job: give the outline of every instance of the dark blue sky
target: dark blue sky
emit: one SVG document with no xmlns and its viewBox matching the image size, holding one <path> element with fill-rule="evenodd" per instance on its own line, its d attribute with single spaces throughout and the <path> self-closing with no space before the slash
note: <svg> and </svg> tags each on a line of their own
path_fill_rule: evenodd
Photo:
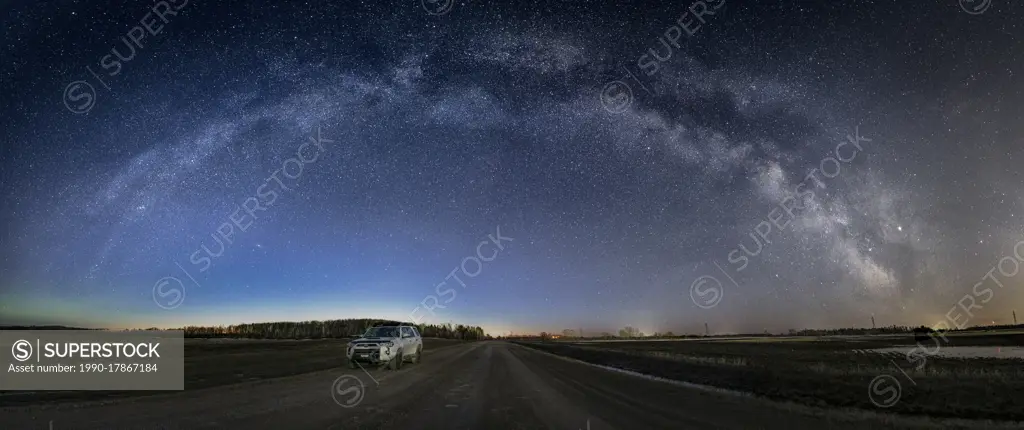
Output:
<svg viewBox="0 0 1024 430">
<path fill-rule="evenodd" d="M 4 238 L 0 267 L 0 322 L 112 326 L 164 326 L 359 317 L 408 319 L 417 305 L 443 303 L 422 321 L 481 325 L 491 333 L 579 328 L 596 333 L 633 325 L 644 331 L 702 332 L 706 320 L 719 332 L 866 325 L 874 314 L 880 324 L 934 324 L 967 293 L 978 299 L 970 323 L 1005 322 L 1024 296 L 1015 275 L 999 277 L 1006 286 L 980 296 L 974 287 L 1022 238 L 1020 159 L 1024 6 L 996 0 L 982 13 L 970 14 L 954 0 L 925 5 L 891 1 L 658 3 L 654 2 L 310 2 L 257 6 L 244 2 L 15 2 L 7 7 L 2 47 Z M 791 220 L 776 208 L 801 204 Z M 859 132 L 861 148 L 839 144 Z M 713 294 L 699 281 L 719 282 Z"/>
</svg>

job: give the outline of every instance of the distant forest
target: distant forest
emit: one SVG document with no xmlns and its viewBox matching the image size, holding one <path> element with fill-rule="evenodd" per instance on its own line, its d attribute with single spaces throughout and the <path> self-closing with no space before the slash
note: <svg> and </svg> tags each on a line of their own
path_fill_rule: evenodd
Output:
<svg viewBox="0 0 1024 430">
<path fill-rule="evenodd" d="M 1002 325 L 980 326 L 967 327 L 963 329 L 938 329 L 934 330 L 925 326 L 914 327 L 906 326 L 890 326 L 870 329 L 866 328 L 817 329 L 790 330 L 789 335 L 806 336 L 848 335 L 894 334 L 903 334 L 932 331 L 943 332 L 950 331 L 957 332 L 1020 329 L 1024 329 L 1024 324 L 1018 324 L 1016 325 Z"/>
<path fill-rule="evenodd" d="M 640 338 L 661 339 L 684 338 L 723 337 L 761 337 L 784 336 L 830 336 L 853 335 L 885 335 L 908 334 L 920 335 L 921 333 L 940 332 L 963 332 L 1001 330 L 1024 330 L 1024 323 L 1015 325 L 1004 325 L 976 326 L 950 330 L 942 329 L 934 330 L 925 326 L 912 327 L 895 325 L 875 328 L 804 329 L 800 330 L 791 329 L 786 333 L 773 334 L 766 331 L 761 333 L 711 334 L 688 334 L 678 335 L 671 332 L 658 332 L 651 335 L 647 335 L 632 327 L 627 326 L 619 331 L 618 335 L 607 332 L 603 332 L 597 335 L 580 337 L 574 330 L 566 329 L 560 334 L 542 332 L 538 335 L 517 335 L 501 337 L 509 339 L 532 339 L 539 338 L 543 339 L 560 338 L 565 339 L 569 338 L 604 339 Z"/>
<path fill-rule="evenodd" d="M 279 322 L 257 323 L 213 327 L 191 326 L 175 329 L 184 331 L 186 338 L 240 338 L 263 339 L 314 339 L 359 337 L 369 328 L 384 325 L 415 325 L 423 337 L 428 337 L 469 340 L 482 340 L 488 338 L 481 327 L 445 324 L 438 325 L 419 324 L 379 319 L 340 319 L 321 321 L 317 320 L 297 322 Z"/>
<path fill-rule="evenodd" d="M 22 326 L 0 326 L 0 330 L 105 330 L 103 329 L 94 329 L 73 327 L 61 326 L 57 325 L 37 326 Z"/>
<path fill-rule="evenodd" d="M 156 327 L 140 330 L 183 330 L 186 338 L 239 338 L 262 339 L 306 339 L 347 338 L 361 336 L 368 328 L 383 325 L 415 325 L 423 337 L 470 340 L 481 340 L 490 338 L 481 327 L 445 324 L 438 325 L 428 324 L 419 324 L 379 319 L 339 319 L 339 320 L 257 323 L 223 326 L 189 326 L 182 328 L 161 329 Z M 0 330 L 93 330 L 64 326 L 0 326 Z"/>
</svg>

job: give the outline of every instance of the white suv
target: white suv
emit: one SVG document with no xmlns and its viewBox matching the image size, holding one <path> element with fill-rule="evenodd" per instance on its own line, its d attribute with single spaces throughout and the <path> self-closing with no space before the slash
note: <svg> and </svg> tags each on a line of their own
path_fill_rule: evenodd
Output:
<svg viewBox="0 0 1024 430">
<path fill-rule="evenodd" d="M 361 338 L 353 340 L 348 344 L 347 357 L 350 368 L 356 368 L 358 363 L 369 363 L 373 365 L 386 365 L 392 370 L 400 369 L 404 361 L 415 363 L 419 362 L 423 347 L 422 338 L 414 326 L 399 325 L 401 326 L 382 326 L 369 328 Z"/>
</svg>

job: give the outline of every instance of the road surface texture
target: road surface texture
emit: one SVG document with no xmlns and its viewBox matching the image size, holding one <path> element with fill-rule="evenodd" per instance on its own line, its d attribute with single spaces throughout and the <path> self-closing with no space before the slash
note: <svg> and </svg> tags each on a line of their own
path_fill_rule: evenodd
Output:
<svg viewBox="0 0 1024 430">
<path fill-rule="evenodd" d="M 491 341 L 464 344 L 425 352 L 421 364 L 405 364 L 399 371 L 339 368 L 302 375 L 178 393 L 97 402 L 0 408 L 1 429 L 276 429 L 526 429 L 594 430 L 613 429 L 830 429 L 941 428 L 940 422 L 921 418 L 894 418 L 870 412 L 824 411 L 776 403 L 752 397 L 682 386 L 601 368 L 506 342 Z M 1006 428 L 969 423 L 969 428 Z"/>
</svg>

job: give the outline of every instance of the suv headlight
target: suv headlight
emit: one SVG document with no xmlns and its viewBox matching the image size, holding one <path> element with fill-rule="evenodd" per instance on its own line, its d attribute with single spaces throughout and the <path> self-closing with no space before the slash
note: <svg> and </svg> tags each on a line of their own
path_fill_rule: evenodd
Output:
<svg viewBox="0 0 1024 430">
<path fill-rule="evenodd" d="M 394 342 L 390 341 L 382 343 L 384 344 L 381 345 L 389 348 L 394 346 Z"/>
</svg>

